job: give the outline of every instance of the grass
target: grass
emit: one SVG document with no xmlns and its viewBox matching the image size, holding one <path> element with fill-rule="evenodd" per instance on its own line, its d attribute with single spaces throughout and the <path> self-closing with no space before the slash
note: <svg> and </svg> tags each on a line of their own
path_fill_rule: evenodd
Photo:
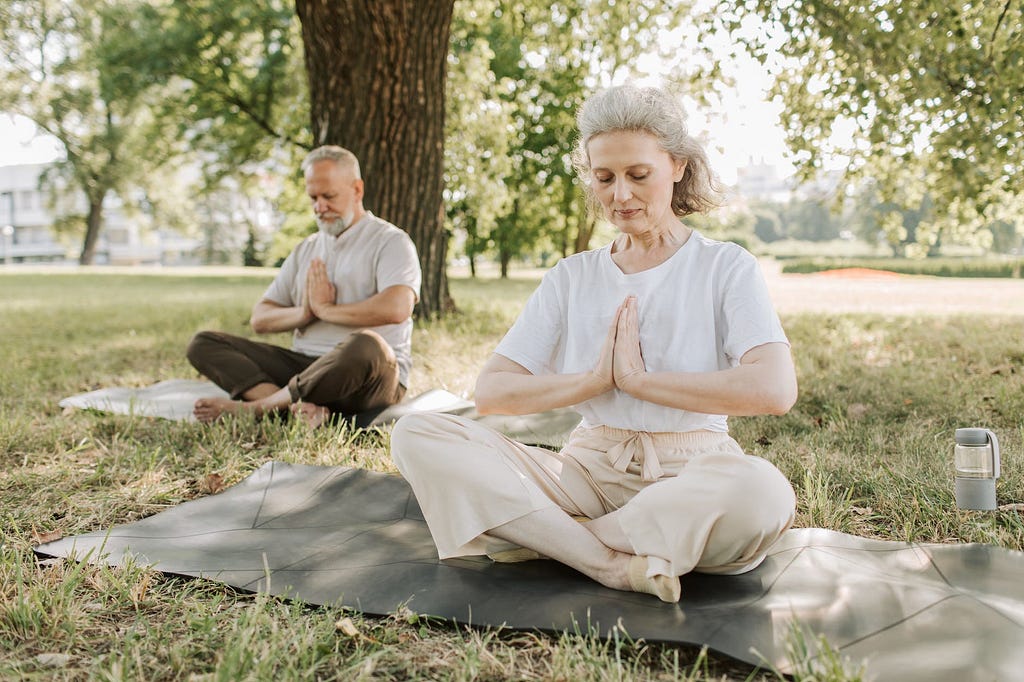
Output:
<svg viewBox="0 0 1024 682">
<path fill-rule="evenodd" d="M 134 274 L 33 274 L 14 271 L 0 274 L 0 496 L 0 678 L 125 680 L 576 679 L 780 679 L 772 669 L 755 670 L 698 648 L 599 639 L 583 634 L 550 635 L 460 628 L 399 612 L 385 619 L 240 593 L 211 582 L 167 577 L 139 566 L 112 568 L 56 561 L 37 564 L 30 547 L 57 535 L 73 535 L 142 518 L 238 481 L 270 459 L 391 471 L 387 434 L 333 428 L 311 433 L 287 423 L 236 420 L 205 426 L 75 411 L 63 415 L 56 404 L 61 397 L 103 386 L 149 384 L 162 379 L 195 376 L 182 353 L 191 334 L 207 327 L 245 334 L 249 307 L 267 285 L 268 274 L 222 276 Z M 769 458 L 787 474 L 799 494 L 799 526 L 823 527 L 880 539 L 932 542 L 983 542 L 1024 550 L 1024 524 L 1018 511 L 968 512 L 955 509 L 950 468 L 954 428 L 971 424 L 995 429 L 1004 448 L 1000 503 L 1024 499 L 1021 456 L 1024 431 L 1024 319 L 801 315 L 784 318 L 797 358 L 802 397 L 785 417 L 734 419 L 732 432 L 748 451 Z M 511 322 L 537 280 L 454 280 L 451 285 L 462 314 L 417 326 L 411 395 L 436 386 L 470 396 L 477 370 Z M 790 644 L 799 664 L 795 680 L 858 680 L 859 670 L 797 631 Z"/>
</svg>

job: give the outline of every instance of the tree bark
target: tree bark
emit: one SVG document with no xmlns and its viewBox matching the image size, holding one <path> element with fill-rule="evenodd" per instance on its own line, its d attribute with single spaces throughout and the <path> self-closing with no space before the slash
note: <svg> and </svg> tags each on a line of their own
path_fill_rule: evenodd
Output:
<svg viewBox="0 0 1024 682">
<path fill-rule="evenodd" d="M 423 282 L 418 313 L 421 318 L 442 315 L 452 307 L 446 272 L 447 233 L 444 227 L 443 188 L 444 99 L 450 27 L 455 0 L 296 0 L 296 10 L 301 23 L 310 96 L 312 133 L 316 144 L 339 144 L 358 156 L 365 182 L 364 206 L 375 214 L 407 231 L 416 245 L 423 273 Z"/>
<path fill-rule="evenodd" d="M 596 224 L 596 219 L 588 213 L 580 217 L 574 247 L 574 253 L 579 253 L 590 248 L 590 244 Z"/>
<path fill-rule="evenodd" d="M 89 201 L 89 207 L 86 222 L 86 232 L 81 253 L 79 259 L 80 265 L 91 265 L 94 261 L 96 247 L 102 227 L 103 215 L 103 205 L 104 193 L 97 197 L 90 196 Z"/>
</svg>

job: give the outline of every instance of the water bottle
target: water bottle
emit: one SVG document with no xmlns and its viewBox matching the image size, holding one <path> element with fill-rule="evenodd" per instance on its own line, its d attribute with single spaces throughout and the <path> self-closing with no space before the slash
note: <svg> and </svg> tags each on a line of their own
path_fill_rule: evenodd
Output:
<svg viewBox="0 0 1024 682">
<path fill-rule="evenodd" d="M 983 510 L 996 510 L 996 480 L 1000 474 L 1000 460 L 998 440 L 992 431 L 981 428 L 957 428 L 955 434 L 954 462 L 955 470 L 955 497 L 957 506 L 962 509 Z"/>
</svg>

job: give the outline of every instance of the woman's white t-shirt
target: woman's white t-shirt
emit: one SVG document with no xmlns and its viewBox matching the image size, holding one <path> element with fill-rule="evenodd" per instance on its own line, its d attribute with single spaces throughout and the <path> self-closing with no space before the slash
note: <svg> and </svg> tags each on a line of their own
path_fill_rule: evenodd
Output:
<svg viewBox="0 0 1024 682">
<path fill-rule="evenodd" d="M 495 351 L 535 374 L 566 374 L 588 372 L 595 366 L 615 312 L 627 295 L 638 296 L 641 349 L 647 371 L 709 372 L 734 367 L 748 350 L 769 342 L 789 343 L 775 312 L 760 269 L 753 255 L 734 243 L 711 240 L 694 230 L 688 240 L 669 259 L 652 269 L 625 275 L 611 258 L 611 245 L 565 258 L 549 271 Z M 705 430 L 727 432 L 727 416 L 685 411 L 636 399 L 616 389 L 576 406 L 586 426 L 602 425 L 648 432 Z"/>
</svg>

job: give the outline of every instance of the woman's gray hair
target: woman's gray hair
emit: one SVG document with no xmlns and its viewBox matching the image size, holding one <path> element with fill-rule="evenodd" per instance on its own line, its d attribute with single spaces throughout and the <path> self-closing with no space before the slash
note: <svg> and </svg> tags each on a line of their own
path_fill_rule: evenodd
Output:
<svg viewBox="0 0 1024 682">
<path fill-rule="evenodd" d="M 301 163 L 300 168 L 304 173 L 311 166 L 318 161 L 327 160 L 333 161 L 340 167 L 350 167 L 352 170 L 356 179 L 361 179 L 359 163 L 357 157 L 350 151 L 342 147 L 335 145 L 325 145 L 314 149 L 308 153 Z"/>
<path fill-rule="evenodd" d="M 661 88 L 624 85 L 607 89 L 592 96 L 581 107 L 577 116 L 579 139 L 573 153 L 573 162 L 590 195 L 590 163 L 588 145 L 591 139 L 600 134 L 618 131 L 636 131 L 649 133 L 656 138 L 660 147 L 676 161 L 684 161 L 686 165 L 682 179 L 675 183 L 672 201 L 672 211 L 679 217 L 706 212 L 720 205 L 720 192 L 717 179 L 711 169 L 705 152 L 701 144 L 688 134 L 685 111 L 679 102 Z"/>
</svg>

